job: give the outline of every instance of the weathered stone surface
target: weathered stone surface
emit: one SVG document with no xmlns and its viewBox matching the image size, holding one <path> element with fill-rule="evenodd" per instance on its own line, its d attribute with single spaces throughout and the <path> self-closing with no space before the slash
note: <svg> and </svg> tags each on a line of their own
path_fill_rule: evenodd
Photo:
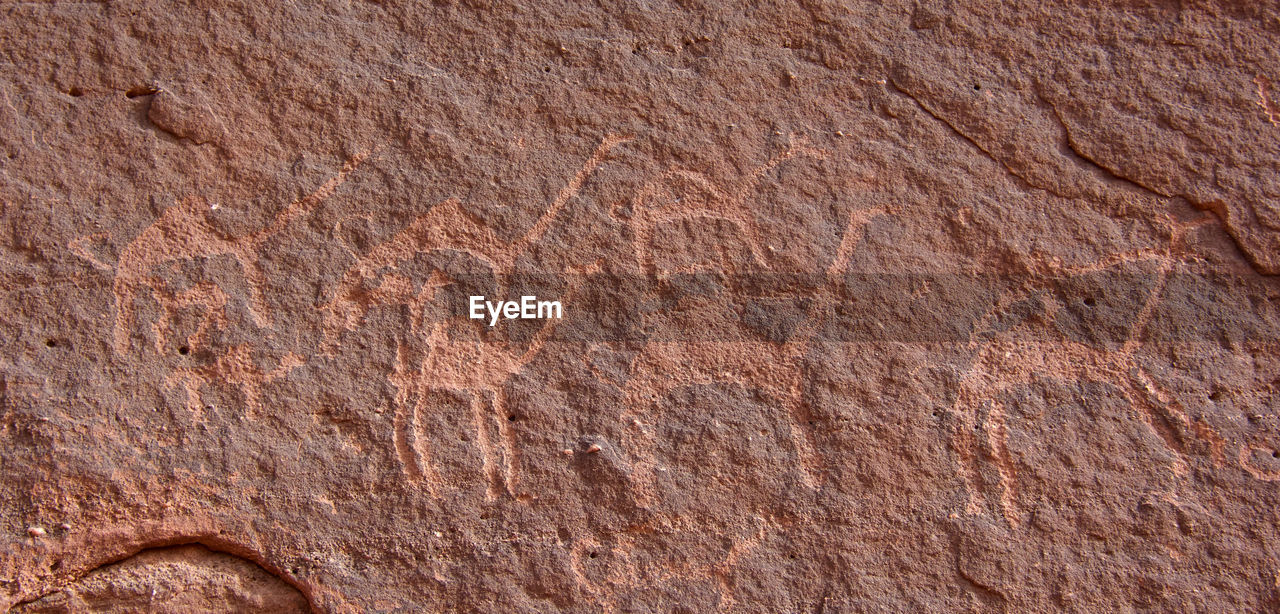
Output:
<svg viewBox="0 0 1280 614">
<path fill-rule="evenodd" d="M 148 607 L 327 611 L 1272 611 L 1280 608 L 1279 495 L 1280 165 L 1280 10 L 1268 3 L 795 3 L 741 11 L 697 3 L 535 4 L 350 2 L 247 6 L 199 3 L 11 2 L 0 7 L 0 331 L 0 609 L 131 609 L 156 586 L 182 587 L 195 601 L 148 602 Z M 466 316 L 470 294 L 505 299 L 528 293 L 564 301 L 565 318 L 483 324 Z"/>
<path fill-rule="evenodd" d="M 12 609 L 17 614 L 52 614 L 66 612 L 245 612 L 283 614 L 309 611 L 307 600 L 297 589 L 252 563 L 229 554 L 212 551 L 198 544 L 145 551 L 123 561 L 96 569 L 60 591 Z"/>
</svg>

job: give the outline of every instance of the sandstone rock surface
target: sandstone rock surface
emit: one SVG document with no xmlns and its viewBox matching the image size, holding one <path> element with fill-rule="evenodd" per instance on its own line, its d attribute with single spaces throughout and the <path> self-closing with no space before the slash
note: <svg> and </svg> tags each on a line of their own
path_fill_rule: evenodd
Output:
<svg viewBox="0 0 1280 614">
<path fill-rule="evenodd" d="M 306 599 L 297 589 L 252 563 L 226 553 L 212 551 L 198 544 L 145 551 L 123 561 L 98 568 L 56 593 L 18 606 L 11 611 L 21 614 L 51 614 L 67 612 L 236 612 L 272 614 L 300 613 L 310 611 Z"/>
<path fill-rule="evenodd" d="M 792 2 L 738 10 L 716 2 L 561 2 L 105 3 L 59 1 L 0 4 L 0 609 L 22 612 L 102 609 L 423 612 L 1280 611 L 1280 102 L 1280 8 L 1266 2 Z M 468 296 L 517 297 L 525 293 L 563 301 L 564 318 L 483 323 L 467 317 Z"/>
</svg>

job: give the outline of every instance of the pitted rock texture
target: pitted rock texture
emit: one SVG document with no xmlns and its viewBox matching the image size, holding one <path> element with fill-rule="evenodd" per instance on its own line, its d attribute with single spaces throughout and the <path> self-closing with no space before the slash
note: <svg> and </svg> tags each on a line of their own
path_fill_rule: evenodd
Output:
<svg viewBox="0 0 1280 614">
<path fill-rule="evenodd" d="M 1280 611 L 1280 305 L 1280 93 L 1280 9 L 1266 2 L 799 2 L 740 9 L 697 3 L 212 3 L 7 2 L 0 13 L 0 474 L 0 609 L 299 608 L 322 612 Z M 468 296 L 508 299 L 527 294 L 564 302 L 564 318 L 486 323 L 468 317 Z"/>
</svg>

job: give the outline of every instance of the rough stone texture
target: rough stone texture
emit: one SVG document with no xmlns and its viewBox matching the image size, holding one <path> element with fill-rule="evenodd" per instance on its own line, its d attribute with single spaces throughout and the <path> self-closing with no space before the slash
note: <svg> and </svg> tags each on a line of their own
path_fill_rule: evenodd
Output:
<svg viewBox="0 0 1280 614">
<path fill-rule="evenodd" d="M 353 2 L 231 5 L 8 1 L 0 6 L 0 332 L 0 607 L 36 612 L 66 595 L 138 597 L 137 587 L 170 585 L 207 599 L 287 598 L 294 586 L 314 611 L 829 612 L 892 611 L 1280 611 L 1280 400 L 1280 102 L 1280 8 L 1265 2 L 802 2 L 735 11 L 714 3 L 525 4 Z M 506 322 L 491 330 L 466 317 L 466 296 L 536 294 L 564 299 L 564 320 Z M 241 578 L 243 592 L 211 592 L 226 573 Z"/>
<path fill-rule="evenodd" d="M 16 614 L 52 614 L 68 612 L 232 612 L 276 614 L 309 612 L 307 600 L 297 589 L 252 563 L 225 553 L 215 552 L 197 544 L 146 551 L 123 561 L 96 569 L 59 592 L 12 609 Z"/>
</svg>

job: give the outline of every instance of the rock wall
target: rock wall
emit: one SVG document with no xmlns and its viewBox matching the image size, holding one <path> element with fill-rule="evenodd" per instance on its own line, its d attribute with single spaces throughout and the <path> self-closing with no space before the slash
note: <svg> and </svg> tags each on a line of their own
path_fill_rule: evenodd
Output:
<svg viewBox="0 0 1280 614">
<path fill-rule="evenodd" d="M 795 2 L 734 9 L 715 3 L 215 3 L 5 2 L 0 11 L 0 474 L 0 608 L 18 612 L 114 609 L 363 612 L 1277 611 L 1280 607 L 1280 400 L 1280 13 L 1273 4 L 1239 2 Z M 509 301 L 528 295 L 562 303 L 561 319 L 472 319 L 470 296 Z"/>
</svg>

